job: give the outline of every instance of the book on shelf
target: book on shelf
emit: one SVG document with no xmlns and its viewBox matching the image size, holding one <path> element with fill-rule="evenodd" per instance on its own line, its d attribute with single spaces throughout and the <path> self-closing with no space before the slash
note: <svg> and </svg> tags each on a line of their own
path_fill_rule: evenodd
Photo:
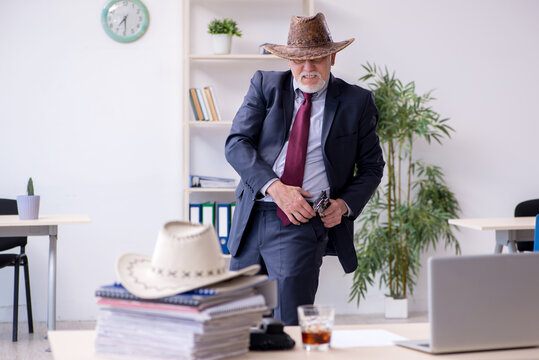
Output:
<svg viewBox="0 0 539 360">
<path fill-rule="evenodd" d="M 208 120 L 211 121 L 215 121 L 217 120 L 214 115 L 212 111 L 211 112 L 211 107 L 210 98 L 208 97 L 208 93 L 206 92 L 204 88 L 200 88 L 204 101 L 208 115 Z"/>
<path fill-rule="evenodd" d="M 214 92 L 213 87 L 209 86 L 207 86 L 203 88 L 206 95 L 207 93 L 207 97 L 209 101 L 210 106 L 210 110 L 212 114 L 213 118 L 213 120 L 217 121 L 221 121 L 222 120 L 215 96 Z"/>
<path fill-rule="evenodd" d="M 212 86 L 207 86 L 203 88 L 190 88 L 189 91 L 190 100 L 195 120 L 200 121 L 221 121 L 221 116 L 220 111 L 215 97 L 215 93 Z"/>
<path fill-rule="evenodd" d="M 210 176 L 196 175 L 190 175 L 190 187 L 195 188 L 193 187 L 210 188 L 235 188 L 237 184 L 235 179 L 231 178 L 226 178 Z"/>
<path fill-rule="evenodd" d="M 216 114 L 214 105 L 212 100 L 210 90 L 206 87 L 202 89 L 204 96 L 209 112 L 211 121 L 217 121 L 217 114 Z"/>
<path fill-rule="evenodd" d="M 200 103 L 198 99 L 197 93 L 195 88 L 190 88 L 189 90 L 190 100 L 195 118 L 197 120 L 203 120 L 203 115 Z"/>
<path fill-rule="evenodd" d="M 215 95 L 215 91 L 214 91 L 213 87 L 209 86 L 207 88 L 209 89 L 211 96 L 215 109 L 216 114 L 217 116 L 217 120 L 221 122 L 222 118 L 219 106 L 218 105 L 217 99 Z"/>
<path fill-rule="evenodd" d="M 210 118 L 207 105 L 203 95 L 203 93 L 202 89 L 198 88 L 194 89 L 196 90 L 197 96 L 201 106 L 201 108 L 203 115 L 203 120 L 208 121 L 210 120 Z"/>
</svg>

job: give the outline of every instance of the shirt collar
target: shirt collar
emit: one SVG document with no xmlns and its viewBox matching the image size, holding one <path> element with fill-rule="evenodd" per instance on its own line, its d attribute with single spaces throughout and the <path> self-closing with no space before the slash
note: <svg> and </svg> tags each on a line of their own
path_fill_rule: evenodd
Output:
<svg viewBox="0 0 539 360">
<path fill-rule="evenodd" d="M 328 84 L 330 80 L 329 78 L 324 85 L 322 89 L 317 92 L 313 93 L 312 101 L 325 97 L 325 95 L 327 91 Z M 299 89 L 298 84 L 293 76 L 292 75 L 293 86 L 296 98 L 298 96 L 299 96 L 303 97 L 302 93 L 303 92 Z"/>
</svg>

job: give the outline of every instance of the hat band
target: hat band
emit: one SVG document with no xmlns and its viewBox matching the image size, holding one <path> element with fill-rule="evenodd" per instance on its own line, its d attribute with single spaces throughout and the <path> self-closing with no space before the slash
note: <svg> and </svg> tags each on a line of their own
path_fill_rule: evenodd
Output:
<svg viewBox="0 0 539 360">
<path fill-rule="evenodd" d="M 287 43 L 287 47 L 303 48 L 307 48 L 316 47 L 314 48 L 322 47 L 333 46 L 335 43 L 331 41 L 319 41 L 317 42 L 308 40 L 306 41 L 301 41 L 289 42 Z"/>
<path fill-rule="evenodd" d="M 155 266 L 151 266 L 151 272 L 155 275 L 159 277 L 170 279 L 198 279 L 211 278 L 226 273 L 226 267 L 224 266 L 212 269 L 197 270 L 189 269 L 167 269 Z"/>
</svg>

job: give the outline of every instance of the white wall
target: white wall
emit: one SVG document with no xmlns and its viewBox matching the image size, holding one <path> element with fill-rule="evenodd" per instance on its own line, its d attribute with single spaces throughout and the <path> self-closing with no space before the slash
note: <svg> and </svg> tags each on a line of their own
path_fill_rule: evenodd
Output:
<svg viewBox="0 0 539 360">
<path fill-rule="evenodd" d="M 61 226 L 59 230 L 57 311 L 58 319 L 90 319 L 95 317 L 96 310 L 93 292 L 98 286 L 115 280 L 114 265 L 116 258 L 127 251 L 151 254 L 158 230 L 165 221 L 179 217 L 181 209 L 181 129 L 180 125 L 181 67 L 181 2 L 169 0 L 144 0 L 150 12 L 150 26 L 145 36 L 132 44 L 117 43 L 106 35 L 100 23 L 100 14 L 105 1 L 63 1 L 46 2 L 31 0 L 22 2 L 0 2 L 0 17 L 0 197 L 13 197 L 24 192 L 28 177 L 33 176 L 36 191 L 41 197 L 42 214 L 65 213 L 88 213 L 92 220 L 90 225 Z M 34 315 L 38 321 L 46 318 L 48 239 L 31 237 L 27 250 L 29 254 Z M 10 321 L 12 271 L 0 270 L 0 320 Z"/>
<path fill-rule="evenodd" d="M 60 227 L 58 253 L 58 319 L 95 319 L 93 292 L 97 286 L 115 280 L 114 265 L 116 258 L 127 251 L 151 255 L 158 229 L 167 220 L 181 217 L 181 1 L 145 0 L 151 19 L 147 35 L 132 44 L 118 44 L 107 37 L 100 25 L 100 11 L 105 2 L 78 2 L 62 0 L 45 3 L 32 0 L 0 3 L 0 197 L 13 197 L 24 192 L 27 178 L 33 176 L 36 190 L 42 197 L 42 213 L 89 213 L 93 224 Z M 335 41 L 355 36 L 356 42 L 338 55 L 334 74 L 354 84 L 363 73 L 360 65 L 368 61 L 394 69 L 403 81 L 415 81 L 420 93 L 436 87 L 435 110 L 450 118 L 456 134 L 442 146 L 418 146 L 416 155 L 443 167 L 448 182 L 462 204 L 462 217 L 509 216 L 518 201 L 537 197 L 538 167 L 534 165 L 534 134 L 538 132 L 533 105 L 537 97 L 539 25 L 539 3 L 531 0 L 479 1 L 400 1 L 316 0 L 316 9 L 325 13 Z M 325 259 L 317 301 L 335 304 L 340 313 L 383 312 L 383 292 L 374 287 L 359 308 L 346 302 L 352 276 L 344 276 L 335 258 Z M 27 249 L 30 259 L 34 317 L 42 321 L 46 319 L 47 238 L 32 238 Z M 458 234 L 464 254 L 492 252 L 494 233 L 462 230 Z M 0 269 L 0 321 L 10 321 L 12 272 Z M 422 271 L 411 310 L 426 310 L 426 279 Z M 234 40 L 238 47 L 258 30 L 247 22 L 248 37 Z M 226 16 L 242 17 L 244 1 L 233 1 L 239 7 Z M 273 41 L 284 43 L 286 30 L 277 29 Z M 293 14 L 283 11 L 284 23 Z"/>
<path fill-rule="evenodd" d="M 449 186 L 456 194 L 462 208 L 461 217 L 499 217 L 512 216 L 515 205 L 520 201 L 539 197 L 536 137 L 539 127 L 536 114 L 539 50 L 535 44 L 539 42 L 539 1 L 467 1 L 463 0 L 429 1 L 425 0 L 339 1 L 316 1 L 319 10 L 325 13 L 335 41 L 355 36 L 356 42 L 338 54 L 334 74 L 354 83 L 364 73 L 359 65 L 368 61 L 395 71 L 403 82 L 415 81 L 420 93 L 436 88 L 434 109 L 449 119 L 456 133 L 444 145 L 416 146 L 416 156 L 441 166 Z M 357 310 L 354 304 L 345 304 L 342 300 L 348 293 L 351 276 L 341 277 L 334 259 L 327 259 L 320 286 L 329 291 L 319 292 L 318 301 L 334 303 L 344 312 L 383 312 L 383 291 L 369 291 L 368 299 Z M 494 248 L 494 233 L 463 230 L 456 233 L 464 254 L 491 253 Z M 411 306 L 411 311 L 425 311 L 427 307 L 426 267 L 419 279 Z M 447 254 L 442 246 L 435 253 Z"/>
</svg>

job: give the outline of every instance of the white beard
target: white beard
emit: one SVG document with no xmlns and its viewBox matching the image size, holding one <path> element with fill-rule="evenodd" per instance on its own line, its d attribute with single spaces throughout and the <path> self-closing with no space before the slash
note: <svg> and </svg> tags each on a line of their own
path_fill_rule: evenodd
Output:
<svg viewBox="0 0 539 360">
<path fill-rule="evenodd" d="M 313 93 L 317 92 L 322 89 L 325 85 L 326 82 L 323 80 L 319 72 L 315 71 L 311 72 L 303 72 L 299 74 L 298 88 L 302 91 L 306 93 Z M 311 85 L 307 85 L 303 84 L 301 80 L 302 80 L 303 76 L 314 76 L 318 77 L 318 82 L 315 84 Z"/>
</svg>

